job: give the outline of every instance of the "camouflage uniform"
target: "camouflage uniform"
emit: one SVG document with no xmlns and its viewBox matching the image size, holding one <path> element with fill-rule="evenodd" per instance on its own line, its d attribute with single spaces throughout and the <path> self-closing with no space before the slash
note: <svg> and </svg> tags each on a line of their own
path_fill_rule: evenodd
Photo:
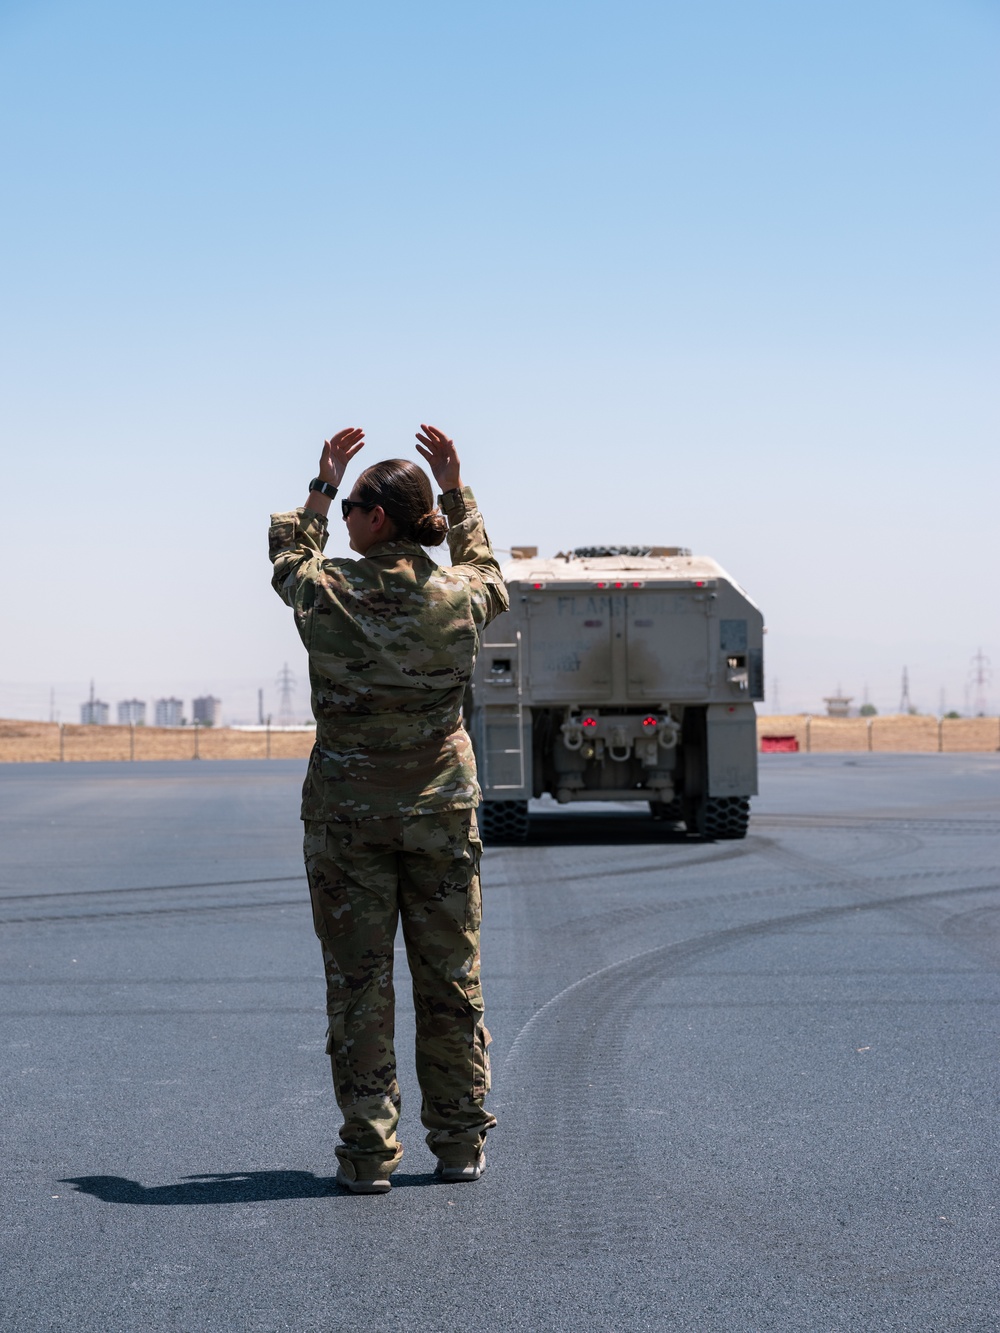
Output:
<svg viewBox="0 0 1000 1333">
<path fill-rule="evenodd" d="M 274 588 L 290 607 L 307 650 L 317 735 L 303 790 L 306 860 L 316 931 L 322 945 L 327 980 L 328 1044 L 337 1099 L 344 1117 L 337 1153 L 343 1167 L 361 1180 L 387 1176 L 403 1154 L 395 1133 L 401 1109 L 394 1054 L 393 946 L 400 914 L 412 977 L 416 1015 L 416 1059 L 428 1145 L 448 1165 L 472 1160 L 494 1118 L 483 1108 L 490 1072 L 479 973 L 480 849 L 474 813 L 480 797 L 471 745 L 460 716 L 483 628 L 508 606 L 507 593 L 470 489 L 440 497 L 449 525 L 450 567 L 439 567 L 415 541 L 378 542 L 362 559 L 325 559 L 326 519 L 309 508 L 272 516 L 270 543 Z"/>
</svg>

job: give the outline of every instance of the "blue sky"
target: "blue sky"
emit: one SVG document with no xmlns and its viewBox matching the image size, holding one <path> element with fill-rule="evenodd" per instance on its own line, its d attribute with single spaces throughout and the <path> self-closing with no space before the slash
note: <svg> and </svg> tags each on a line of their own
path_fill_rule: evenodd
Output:
<svg viewBox="0 0 1000 1333">
<path fill-rule="evenodd" d="M 905 664 L 918 705 L 962 707 L 971 655 L 981 646 L 1000 669 L 997 605 L 997 61 L 1000 12 L 993 3 L 630 3 L 456 4 L 0 3 L 0 138 L 7 207 L 2 211 L 3 476 L 15 573 L 1 592 L 0 715 L 48 715 L 51 687 L 65 721 L 92 676 L 103 698 L 214 691 L 231 717 L 250 716 L 284 662 L 305 674 L 289 616 L 269 588 L 264 539 L 268 511 L 301 504 L 323 437 L 346 423 L 366 426 L 369 460 L 407 452 L 422 419 L 454 434 L 498 548 L 531 541 L 545 553 L 596 541 L 681 543 L 718 558 L 761 604 L 769 627 L 767 676 L 782 708 L 816 708 L 836 686 L 892 709 Z"/>
</svg>

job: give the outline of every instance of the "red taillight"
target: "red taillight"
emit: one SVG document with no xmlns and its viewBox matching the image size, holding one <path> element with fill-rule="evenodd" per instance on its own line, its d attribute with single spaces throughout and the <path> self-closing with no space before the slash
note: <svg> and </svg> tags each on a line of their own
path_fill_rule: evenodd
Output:
<svg viewBox="0 0 1000 1333">
<path fill-rule="evenodd" d="M 658 724 L 658 719 L 654 716 L 650 715 L 643 719 L 642 726 L 650 729 L 655 728 Z"/>
<path fill-rule="evenodd" d="M 598 582 L 595 587 L 602 589 L 606 587 L 608 585 L 604 582 Z"/>
<path fill-rule="evenodd" d="M 631 586 L 634 588 L 638 588 L 642 586 L 642 583 L 639 581 L 633 581 Z"/>
<path fill-rule="evenodd" d="M 705 581 L 696 581 L 694 586 L 699 587 L 706 587 Z"/>
<path fill-rule="evenodd" d="M 597 727 L 597 720 L 592 717 L 587 717 L 582 720 L 582 727 Z"/>
<path fill-rule="evenodd" d="M 616 582 L 614 585 L 615 588 L 620 588 L 618 589 L 625 587 L 625 586 L 624 582 Z"/>
<path fill-rule="evenodd" d="M 540 582 L 536 582 L 532 585 L 535 590 L 542 589 L 544 585 Z"/>
</svg>

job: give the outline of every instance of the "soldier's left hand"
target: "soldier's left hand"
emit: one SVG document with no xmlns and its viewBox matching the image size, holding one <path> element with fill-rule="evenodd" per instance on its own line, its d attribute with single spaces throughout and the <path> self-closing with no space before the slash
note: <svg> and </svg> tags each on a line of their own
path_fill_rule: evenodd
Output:
<svg viewBox="0 0 1000 1333">
<path fill-rule="evenodd" d="M 420 432 L 416 434 L 418 452 L 427 460 L 437 482 L 443 492 L 462 487 L 459 458 L 453 441 L 441 431 L 435 427 L 422 423 Z"/>
<path fill-rule="evenodd" d="M 362 428 L 348 427 L 338 432 L 329 440 L 325 441 L 319 467 L 319 476 L 322 481 L 339 487 L 349 462 L 364 445 L 364 432 Z"/>
</svg>

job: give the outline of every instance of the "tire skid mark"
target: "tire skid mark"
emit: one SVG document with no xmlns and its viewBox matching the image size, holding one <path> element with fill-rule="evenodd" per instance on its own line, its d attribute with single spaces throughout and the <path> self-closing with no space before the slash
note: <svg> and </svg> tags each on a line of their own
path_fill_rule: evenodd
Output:
<svg viewBox="0 0 1000 1333">
<path fill-rule="evenodd" d="M 97 889 L 54 890 L 38 892 L 9 894 L 0 890 L 0 905 L 13 901 L 44 900 L 60 898 L 84 898 L 116 894 L 140 894 L 229 887 L 241 887 L 249 885 L 294 882 L 304 882 L 304 874 L 272 876 L 257 878 L 132 887 L 120 887 Z"/>
<path fill-rule="evenodd" d="M 782 843 L 775 843 L 769 850 L 770 858 L 787 869 L 806 875 L 818 885 L 839 886 L 850 884 L 866 886 L 876 882 L 872 877 L 858 871 L 846 870 L 835 882 L 829 879 L 833 868 L 829 862 L 790 847 Z M 904 872 L 900 872 L 903 878 L 910 877 Z M 914 878 L 921 872 L 912 872 Z"/>
<path fill-rule="evenodd" d="M 852 815 L 800 815 L 792 814 L 758 815 L 754 814 L 751 823 L 751 832 L 755 826 L 763 826 L 792 829 L 837 828 L 884 828 L 920 832 L 963 834 L 972 833 L 1000 836 L 1000 820 L 985 818 L 928 818 Z"/>
<path fill-rule="evenodd" d="M 988 904 L 950 915 L 941 923 L 940 930 L 944 937 L 981 956 L 994 965 L 1000 960 L 1000 906 Z"/>
<path fill-rule="evenodd" d="M 546 883 L 560 883 L 628 876 L 658 872 L 674 875 L 690 867 L 718 864 L 752 855 L 761 850 L 758 845 L 752 843 L 738 848 L 722 850 L 714 855 L 703 855 L 673 862 L 658 862 L 644 865 L 620 866 L 566 875 L 546 875 Z M 770 840 L 759 840 L 766 845 Z"/>
<path fill-rule="evenodd" d="M 321 972 L 311 977 L 303 975 L 290 976 L 232 977 L 187 977 L 177 976 L 154 978 L 144 976 L 99 978 L 53 976 L 34 978 L 0 978 L 0 991 L 8 988 L 69 987 L 75 989 L 120 987 L 140 987 L 144 989 L 155 987 L 226 986 L 239 986 L 256 987 L 272 985 L 284 985 L 313 984 L 324 979 Z"/>
<path fill-rule="evenodd" d="M 625 926 L 648 922 L 673 912 L 759 901 L 795 894 L 810 893 L 822 890 L 877 891 L 896 883 L 932 882 L 954 878 L 969 878 L 968 868 L 936 871 L 915 871 L 871 878 L 859 876 L 833 880 L 821 879 L 817 870 L 810 885 L 797 881 L 761 889 L 733 890 L 674 899 L 652 904 L 613 908 L 601 913 L 591 913 L 584 917 L 567 919 L 563 924 L 577 939 L 595 935 L 607 935 L 609 923 Z M 983 869 L 983 875 L 993 876 L 996 871 Z"/>
<path fill-rule="evenodd" d="M 925 846 L 926 835 L 922 836 L 914 829 L 904 829 L 859 821 L 848 826 L 850 832 L 875 840 L 875 846 L 862 846 L 850 853 L 843 852 L 838 848 L 836 856 L 837 864 L 848 866 L 860 862 L 864 865 L 921 850 Z M 830 862 L 817 856 L 809 856 L 790 847 L 786 840 L 771 839 L 767 848 L 772 855 L 822 867 L 824 872 L 828 872 Z M 821 826 L 816 829 L 802 831 L 823 832 L 829 826 Z M 798 828 L 788 831 L 796 832 Z"/>
<path fill-rule="evenodd" d="M 921 894 L 907 894 L 823 907 L 726 928 L 669 944 L 656 946 L 594 971 L 566 987 L 551 998 L 527 1020 L 516 1035 L 507 1053 L 503 1066 L 505 1076 L 516 1062 L 521 1048 L 536 1026 L 571 997 L 579 998 L 586 988 L 596 985 L 602 989 L 614 982 L 615 992 L 620 994 L 620 983 L 635 985 L 659 974 L 662 962 L 683 961 L 752 938 L 822 922 L 852 913 L 881 911 L 919 906 L 933 900 L 948 900 L 979 893 L 1000 891 L 1000 882 L 994 884 L 943 889 Z"/>
<path fill-rule="evenodd" d="M 47 1018 L 58 1017 L 76 1019 L 91 1017 L 118 1017 L 127 1019 L 149 1017 L 239 1017 L 243 1015 L 307 1015 L 318 1018 L 326 1013 L 322 1006 L 275 1006 L 267 1007 L 257 1006 L 226 1008 L 209 1006 L 203 1007 L 100 1009 L 58 1008 L 13 1010 L 4 1010 L 3 1018 Z"/>
<path fill-rule="evenodd" d="M 161 907 L 126 909 L 105 912 L 73 913 L 15 917 L 0 919 L 0 925 L 48 923 L 56 924 L 73 921 L 81 922 L 143 917 L 220 912 L 236 912 L 302 905 L 304 898 L 290 897 L 284 899 L 259 902 L 233 902 L 213 904 L 193 904 L 170 907 Z"/>
<path fill-rule="evenodd" d="M 634 1195 L 627 1173 L 609 1179 L 601 1165 L 616 1156 L 615 1146 L 627 1146 L 629 1117 L 625 1104 L 629 1081 L 619 1040 L 621 1008 L 634 1008 L 637 990 L 678 973 L 686 963 L 759 937 L 798 929 L 859 912 L 905 910 L 935 901 L 945 903 L 976 894 L 1000 891 L 1000 882 L 984 886 L 966 886 L 822 907 L 719 930 L 645 950 L 589 973 L 553 996 L 522 1025 L 498 1069 L 500 1084 L 509 1088 L 510 1101 L 497 1099 L 496 1110 L 526 1142 L 527 1151 L 509 1166 L 513 1195 L 530 1196 L 532 1205 L 524 1210 L 525 1239 L 553 1263 L 603 1253 L 610 1230 L 638 1254 L 649 1249 L 648 1225 L 634 1207 Z M 568 1088 L 566 1070 L 573 1070 L 573 1083 Z M 678 1209 L 688 1206 L 688 1200 L 676 1199 Z M 558 1164 L 554 1177 L 548 1170 L 551 1163 Z M 538 1190 L 539 1172 L 546 1188 Z"/>
</svg>

